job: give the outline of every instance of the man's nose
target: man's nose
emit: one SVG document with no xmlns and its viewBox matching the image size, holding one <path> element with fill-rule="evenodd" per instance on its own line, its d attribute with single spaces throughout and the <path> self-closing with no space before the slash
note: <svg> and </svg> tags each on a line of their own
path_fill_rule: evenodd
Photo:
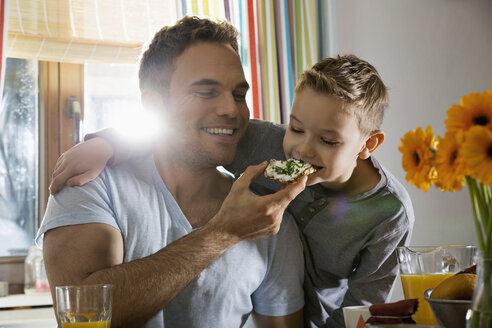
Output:
<svg viewBox="0 0 492 328">
<path fill-rule="evenodd" d="M 220 101 L 217 105 L 216 111 L 217 115 L 221 116 L 236 117 L 238 113 L 239 109 L 238 103 L 235 100 L 233 95 L 229 95 L 223 95 L 222 99 Z"/>
</svg>

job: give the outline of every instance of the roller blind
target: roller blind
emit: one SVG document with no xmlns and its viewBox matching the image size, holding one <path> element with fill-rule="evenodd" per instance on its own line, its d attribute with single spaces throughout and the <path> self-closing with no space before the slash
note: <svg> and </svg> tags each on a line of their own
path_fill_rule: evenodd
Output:
<svg viewBox="0 0 492 328">
<path fill-rule="evenodd" d="M 175 0 L 11 0 L 9 8 L 8 33 L 6 52 L 8 57 L 25 58 L 59 62 L 84 63 L 137 63 L 142 45 L 148 41 L 158 29 L 165 25 L 173 24 L 179 16 Z"/>
</svg>

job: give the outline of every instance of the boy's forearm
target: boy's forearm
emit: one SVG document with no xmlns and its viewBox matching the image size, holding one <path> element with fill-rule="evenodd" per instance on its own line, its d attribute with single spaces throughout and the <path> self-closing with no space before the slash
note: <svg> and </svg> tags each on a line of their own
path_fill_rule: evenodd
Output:
<svg viewBox="0 0 492 328">
<path fill-rule="evenodd" d="M 84 141 L 86 141 L 97 137 L 105 139 L 110 145 L 113 151 L 113 155 L 107 164 L 110 165 L 115 165 L 126 161 L 130 159 L 137 158 L 144 156 L 151 153 L 153 148 L 153 142 L 133 144 L 124 139 L 121 135 L 118 135 L 117 131 L 113 128 L 108 128 L 91 133 L 84 136 Z"/>
</svg>

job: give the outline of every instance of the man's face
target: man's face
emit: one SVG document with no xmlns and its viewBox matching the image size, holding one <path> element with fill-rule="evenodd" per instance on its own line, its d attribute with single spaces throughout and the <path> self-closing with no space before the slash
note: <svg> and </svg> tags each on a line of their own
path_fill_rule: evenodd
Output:
<svg viewBox="0 0 492 328">
<path fill-rule="evenodd" d="M 312 164 L 320 168 L 317 172 L 309 176 L 307 184 L 311 185 L 319 183 L 330 189 L 339 189 L 351 176 L 356 164 L 357 157 L 364 144 L 364 139 L 360 132 L 355 115 L 349 113 L 342 108 L 343 104 L 341 100 L 324 94 L 318 93 L 309 88 L 295 92 L 289 125 L 284 138 L 283 144 L 286 157 L 299 159 Z"/>
<path fill-rule="evenodd" d="M 245 99 L 249 86 L 245 79 L 240 59 L 230 45 L 214 43 L 199 42 L 186 49 L 175 61 L 167 99 L 165 101 L 165 114 L 167 122 L 166 144 L 172 148 L 171 154 L 184 164 L 203 167 L 213 167 L 230 163 L 234 158 L 238 142 L 245 132 L 249 118 L 249 112 Z"/>
</svg>

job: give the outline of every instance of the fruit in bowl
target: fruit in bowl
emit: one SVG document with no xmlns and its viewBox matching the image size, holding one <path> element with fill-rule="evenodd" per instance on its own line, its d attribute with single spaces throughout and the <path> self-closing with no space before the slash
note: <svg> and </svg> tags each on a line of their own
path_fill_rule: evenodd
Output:
<svg viewBox="0 0 492 328">
<path fill-rule="evenodd" d="M 440 326 L 448 328 L 464 328 L 466 325 L 466 313 L 471 307 L 471 301 L 475 284 L 476 277 L 473 266 L 456 274 L 444 280 L 437 286 L 433 289 L 426 290 L 425 295 L 425 299 L 429 304 Z"/>
</svg>

